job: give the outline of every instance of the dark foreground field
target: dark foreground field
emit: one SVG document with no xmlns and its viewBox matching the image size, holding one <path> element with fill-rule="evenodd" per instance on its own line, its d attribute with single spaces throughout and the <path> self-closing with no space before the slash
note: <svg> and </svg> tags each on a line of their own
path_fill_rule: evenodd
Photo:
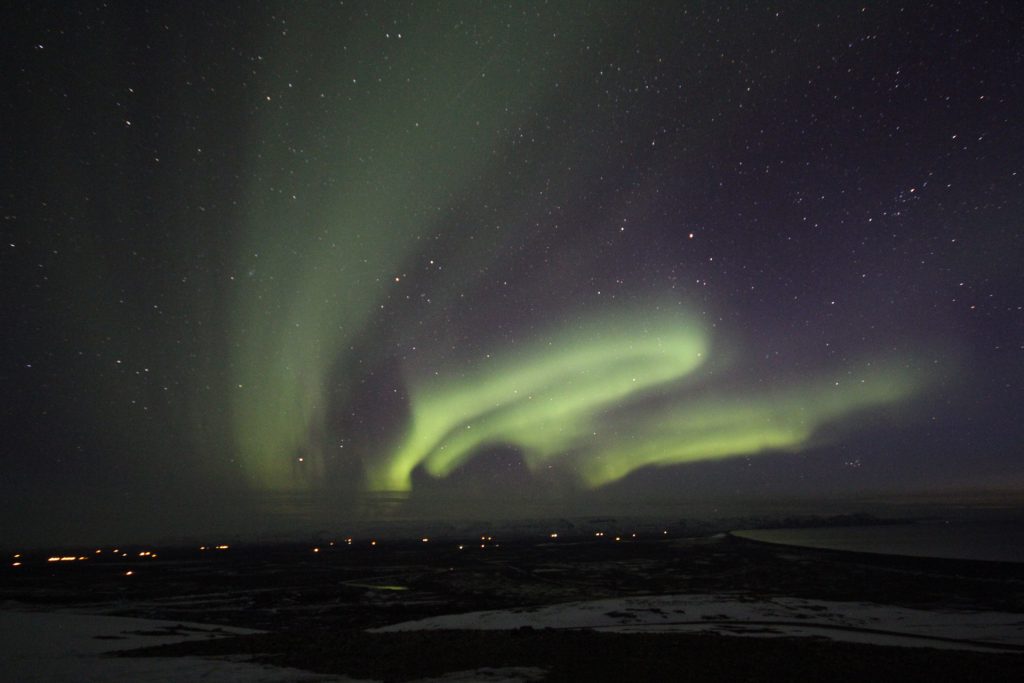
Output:
<svg viewBox="0 0 1024 683">
<path fill-rule="evenodd" d="M 924 610 L 974 610 L 1024 614 L 1024 579 L 1020 565 L 873 556 L 766 545 L 725 536 L 620 535 L 620 539 L 590 534 L 549 539 L 453 539 L 407 542 L 327 541 L 311 544 L 235 547 L 226 550 L 160 549 L 156 560 L 140 554 L 153 550 L 121 549 L 125 557 L 102 553 L 86 562 L 48 563 L 37 557 L 4 574 L 0 596 L 8 609 L 48 609 L 260 628 L 264 633 L 134 650 L 126 656 L 239 656 L 287 667 L 373 680 L 402 681 L 483 668 L 528 667 L 544 680 L 688 680 L 697 681 L 792 680 L 803 676 L 836 681 L 861 681 L 883 676 L 897 680 L 1021 680 L 1024 656 L 1013 642 L 987 652 L 962 651 L 954 639 L 936 637 L 939 648 L 890 647 L 812 637 L 792 638 L 777 623 L 745 624 L 745 637 L 722 635 L 726 617 L 709 619 L 708 628 L 679 633 L 611 633 L 580 629 L 518 628 L 490 631 L 440 630 L 370 633 L 365 629 L 436 616 L 481 610 L 526 610 L 579 601 L 663 595 L 728 595 L 732 601 L 764 602 L 786 598 L 867 603 Z M 864 633 L 887 632 L 894 625 L 882 623 Z M 753 637 L 759 628 L 772 638 Z"/>
<path fill-rule="evenodd" d="M 213 656 L 246 654 L 266 663 L 372 680 L 405 681 L 482 668 L 537 667 L 546 671 L 545 681 L 692 681 L 705 682 L 823 680 L 846 682 L 876 680 L 882 675 L 890 681 L 1003 681 L 1019 683 L 1024 665 L 1021 655 L 947 651 L 918 648 L 889 647 L 799 639 L 774 640 L 708 635 L 594 633 L 590 631 L 545 629 L 502 631 L 438 631 L 374 634 L 356 631 L 267 634 L 161 647 L 145 651 L 152 655 L 187 654 Z"/>
</svg>

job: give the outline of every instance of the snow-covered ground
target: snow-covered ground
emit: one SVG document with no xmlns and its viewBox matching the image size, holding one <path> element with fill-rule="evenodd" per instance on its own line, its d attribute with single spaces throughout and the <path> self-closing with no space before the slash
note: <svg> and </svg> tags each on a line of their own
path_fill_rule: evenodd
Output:
<svg viewBox="0 0 1024 683">
<path fill-rule="evenodd" d="M 342 676 L 327 676 L 300 670 L 269 666 L 248 662 L 196 657 L 110 657 L 109 653 L 143 647 L 235 635 L 259 633 L 255 630 L 196 623 L 57 612 L 0 611 L 0 678 L 21 683 L 68 681 L 82 682 L 141 681 L 160 683 L 199 681 L 214 683 L 254 682 L 259 683 L 376 683 Z M 543 680 L 546 671 L 533 667 L 504 667 L 455 672 L 413 683 L 528 683 Z"/>
<path fill-rule="evenodd" d="M 834 640 L 894 646 L 930 647 L 969 650 L 1024 652 L 1024 615 L 1016 613 L 911 609 L 871 603 L 810 600 L 789 597 L 763 598 L 728 594 L 650 596 L 575 602 L 543 607 L 475 612 L 442 616 L 381 627 L 373 632 L 391 632 L 443 629 L 583 628 L 622 633 L 688 632 L 755 637 L 822 637 Z M 82 681 L 145 680 L 153 682 L 198 680 L 218 682 L 251 681 L 271 683 L 355 680 L 225 658 L 175 657 L 111 657 L 108 653 L 154 645 L 254 633 L 258 631 L 198 623 L 92 615 L 63 611 L 9 611 L 0 611 L 0 671 L 5 681 Z M 529 667 L 508 667 L 455 672 L 422 681 L 511 683 L 543 680 L 545 670 Z"/>
<path fill-rule="evenodd" d="M 52 612 L 30 612 L 0 611 L 0 671 L 4 680 L 24 682 L 42 682 L 65 681 L 97 682 L 145 680 L 149 682 L 206 681 L 216 682 L 251 681 L 267 683 L 351 680 L 322 676 L 298 670 L 271 667 L 253 663 L 189 657 L 121 658 L 104 656 L 105 653 L 142 647 L 257 632 L 253 630 L 184 622 Z"/>
<path fill-rule="evenodd" d="M 475 612 L 435 617 L 377 628 L 373 632 L 390 632 L 435 629 L 470 629 L 499 630 L 523 627 L 544 628 L 584 628 L 614 632 L 685 632 L 762 637 L 817 636 L 834 640 L 896 646 L 930 647 L 982 651 L 1024 651 L 1024 614 L 1009 613 L 911 609 L 871 603 L 810 600 L 788 597 L 752 599 L 737 595 L 671 595 L 598 600 L 541 607 Z"/>
</svg>

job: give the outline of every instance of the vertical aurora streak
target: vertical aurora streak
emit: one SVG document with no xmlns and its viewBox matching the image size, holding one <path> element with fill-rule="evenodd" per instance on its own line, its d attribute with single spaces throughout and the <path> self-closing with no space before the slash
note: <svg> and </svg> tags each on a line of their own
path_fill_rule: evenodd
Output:
<svg viewBox="0 0 1024 683">
<path fill-rule="evenodd" d="M 384 306 L 387 291 L 430 242 L 450 234 L 443 215 L 453 200 L 473 192 L 473 184 L 496 156 L 507 153 L 507 131 L 526 123 L 545 97 L 538 93 L 537 78 L 568 78 L 585 63 L 571 46 L 591 29 L 586 15 L 567 30 L 556 25 L 554 15 L 530 16 L 515 10 L 465 12 L 466 6 L 423 7 L 392 30 L 348 25 L 324 7 L 310 5 L 295 9 L 296 17 L 286 17 L 289 33 L 271 45 L 266 60 L 275 62 L 276 79 L 267 78 L 250 151 L 252 171 L 245 203 L 246 235 L 238 256 L 231 330 L 232 433 L 247 475 L 257 487 L 300 488 L 313 484 L 324 474 L 327 398 L 326 377 Z M 562 52 L 539 54 L 521 37 L 559 30 Z M 294 47 L 307 42 L 329 48 L 312 56 Z M 381 59 L 365 60 L 362 55 L 384 51 Z"/>
</svg>

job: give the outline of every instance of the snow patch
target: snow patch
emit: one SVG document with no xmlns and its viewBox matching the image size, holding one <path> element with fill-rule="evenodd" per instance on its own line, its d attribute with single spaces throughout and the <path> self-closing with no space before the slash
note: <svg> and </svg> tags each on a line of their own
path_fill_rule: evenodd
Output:
<svg viewBox="0 0 1024 683">
<path fill-rule="evenodd" d="M 575 602 L 538 608 L 528 612 L 520 610 L 497 610 L 448 615 L 401 623 L 370 630 L 375 633 L 441 629 L 506 630 L 524 627 L 541 628 L 582 628 L 621 633 L 687 632 L 754 637 L 825 637 L 833 640 L 887 645 L 987 651 L 1024 651 L 1024 615 L 1015 613 L 913 609 L 872 603 L 812 600 L 789 597 L 753 599 L 738 595 L 670 595 Z"/>
<path fill-rule="evenodd" d="M 200 680 L 218 683 L 253 681 L 260 683 L 347 681 L 352 679 L 322 676 L 299 670 L 267 666 L 253 663 L 191 657 L 164 657 L 124 658 L 103 656 L 110 653 L 142 647 L 260 632 L 255 630 L 186 622 L 52 612 L 26 612 L 0 611 L 0 640 L 4 645 L 0 655 L 0 666 L 4 679 L 26 683 L 58 681 L 105 682 L 120 680 L 143 680 L 154 683 Z"/>
</svg>

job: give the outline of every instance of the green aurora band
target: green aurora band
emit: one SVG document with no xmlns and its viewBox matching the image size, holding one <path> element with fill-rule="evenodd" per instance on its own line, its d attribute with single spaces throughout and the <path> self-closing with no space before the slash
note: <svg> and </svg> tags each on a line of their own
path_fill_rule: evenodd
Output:
<svg viewBox="0 0 1024 683">
<path fill-rule="evenodd" d="M 795 452 L 824 442 L 823 428 L 855 417 L 863 411 L 885 407 L 907 399 L 925 385 L 915 373 L 895 364 L 884 369 L 866 368 L 860 378 L 847 384 L 824 378 L 760 395 L 735 397 L 716 395 L 698 400 L 681 398 L 675 403 L 624 424 L 611 423 L 610 437 L 595 441 L 593 450 L 584 458 L 576 458 L 575 471 L 586 486 L 596 487 L 621 479 L 640 467 L 669 465 L 773 452 Z"/>
<path fill-rule="evenodd" d="M 507 443 L 523 448 L 529 463 L 547 460 L 578 446 L 594 430 L 593 417 L 600 411 L 650 389 L 688 375 L 701 364 L 707 343 L 698 326 L 685 322 L 655 320 L 660 326 L 645 329 L 639 320 L 608 319 L 559 334 L 524 351 L 496 356 L 486 367 L 473 370 L 454 380 L 447 375 L 412 384 L 412 428 L 399 449 L 371 474 L 370 483 L 374 489 L 408 490 L 411 471 L 422 462 L 432 476 L 445 476 L 484 445 Z"/>
<path fill-rule="evenodd" d="M 568 24 L 556 13 L 525 13 L 514 7 L 484 11 L 456 4 L 421 5 L 395 29 L 339 23 L 327 5 L 307 4 L 281 12 L 289 27 L 259 60 L 267 70 L 256 99 L 241 230 L 232 284 L 227 367 L 231 449 L 253 489 L 304 490 L 320 487 L 339 449 L 331 402 L 361 391 L 357 377 L 336 372 L 364 360 L 358 354 L 404 272 L 421 272 L 439 239 L 461 245 L 462 253 L 443 252 L 447 269 L 425 288 L 436 302 L 432 313 L 400 317 L 381 346 L 415 329 L 444 329 L 443 308 L 499 255 L 499 246 L 511 239 L 526 240 L 524 197 L 544 194 L 546 179 L 486 199 L 500 216 L 480 214 L 480 226 L 450 226 L 445 212 L 471 203 L 497 160 L 518 158 L 514 132 L 538 125 L 539 112 L 571 106 L 573 115 L 602 125 L 585 92 L 570 106 L 552 83 L 570 84 L 575 76 L 604 68 L 595 45 L 624 20 L 611 14 L 580 12 Z M 394 425 L 395 443 L 344 457 L 360 459 L 366 490 L 408 490 L 416 467 L 441 478 L 489 446 L 519 448 L 529 468 L 561 465 L 584 487 L 597 487 L 621 479 L 638 468 L 808 447 L 828 424 L 851 419 L 861 411 L 907 399 L 924 386 L 926 379 L 893 362 L 839 386 L 825 376 L 757 395 L 693 395 L 687 388 L 714 380 L 700 372 L 709 360 L 712 339 L 696 317 L 668 311 L 648 299 L 629 314 L 598 310 L 543 333 L 485 354 L 468 348 L 476 363 L 456 357 L 401 363 L 408 407 L 407 423 Z M 554 179 L 572 173 L 582 185 L 602 171 L 597 162 L 603 152 L 568 141 L 545 150 Z M 509 226 L 500 236 L 482 229 L 485 221 Z M 424 346 L 445 332 L 418 336 Z M 552 36 L 540 50 L 536 36 Z M 586 252 L 585 243 L 566 247 Z"/>
<path fill-rule="evenodd" d="M 529 350 L 491 357 L 484 367 L 412 381 L 412 426 L 398 449 L 371 468 L 370 487 L 376 490 L 408 490 L 412 470 L 421 464 L 429 475 L 442 478 L 475 454 L 496 446 L 513 446 L 521 451 L 527 465 L 536 472 L 543 466 L 561 465 L 585 487 L 594 488 L 616 481 L 642 467 L 668 465 L 776 451 L 795 451 L 813 444 L 822 427 L 869 409 L 903 401 L 924 385 L 917 374 L 896 363 L 884 367 L 867 363 L 858 377 L 846 383 L 823 378 L 756 396 L 687 396 L 708 353 L 709 339 L 696 322 L 663 314 L 659 317 L 609 317 L 533 345 Z"/>
</svg>

